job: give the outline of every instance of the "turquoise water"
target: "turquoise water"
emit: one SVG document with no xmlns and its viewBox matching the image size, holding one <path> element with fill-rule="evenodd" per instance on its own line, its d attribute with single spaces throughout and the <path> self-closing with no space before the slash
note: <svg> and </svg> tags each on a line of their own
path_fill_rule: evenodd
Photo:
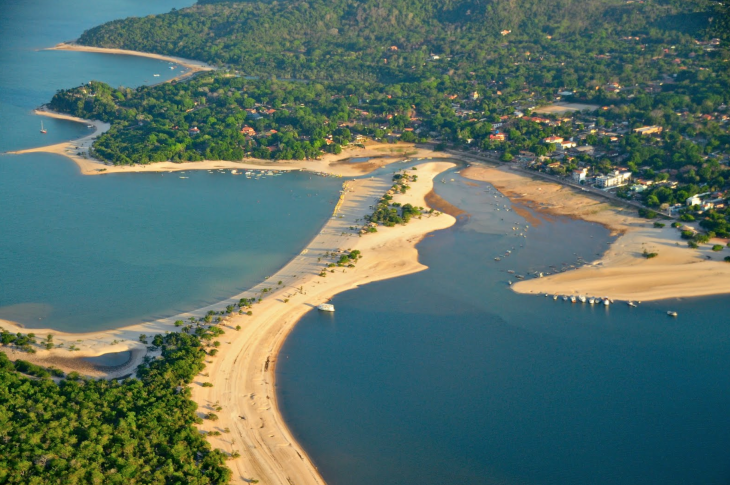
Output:
<svg viewBox="0 0 730 485">
<path fill-rule="evenodd" d="M 0 212 L 5 230 L 0 242 L 0 318 L 18 321 L 30 327 L 47 327 L 75 331 L 117 327 L 143 319 L 166 316 L 208 305 L 249 288 L 275 272 L 297 253 L 318 231 L 335 205 L 341 181 L 299 172 L 254 180 L 225 171 L 155 174 L 147 173 L 80 176 L 75 165 L 56 155 L 0 156 Z"/>
<path fill-rule="evenodd" d="M 341 182 L 297 173 L 254 181 L 228 173 L 146 174 L 113 174 L 91 177 L 80 176 L 76 166 L 63 157 L 49 154 L 21 155 L 0 155 L 0 318 L 15 320 L 29 327 L 50 327 L 73 332 L 110 328 L 197 308 L 245 290 L 280 268 L 311 239 L 330 214 Z M 115 85 L 138 86 L 146 80 L 163 80 L 175 75 L 166 62 L 137 57 L 37 50 L 78 36 L 84 29 L 114 18 L 165 11 L 193 3 L 166 1 L 64 1 L 35 0 L 4 5 L 0 23 L 4 47 L 0 52 L 0 152 L 59 142 L 85 135 L 89 131 L 84 124 L 43 118 L 48 135 L 39 134 L 40 119 L 31 110 L 49 100 L 57 89 L 71 87 L 94 78 Z"/>
<path fill-rule="evenodd" d="M 551 272 L 550 265 L 574 264 L 578 256 L 588 259 L 605 248 L 609 236 L 601 226 L 556 217 L 529 228 L 526 239 L 507 234 L 522 217 L 504 210 L 505 201 L 484 193 L 486 183 L 472 188 L 455 175 L 456 183 L 436 184 L 438 194 L 472 214 L 453 228 L 436 233 L 419 244 L 420 260 L 431 268 L 422 273 L 368 285 L 335 297 L 336 314 L 308 313 L 287 340 L 277 365 L 278 398 L 287 422 L 330 485 L 471 483 L 476 484 L 726 484 L 730 482 L 730 361 L 730 330 L 726 316 L 730 307 L 726 297 L 645 303 L 634 309 L 621 302 L 609 307 L 565 303 L 540 296 L 520 296 L 508 290 L 509 268 L 524 275 L 528 270 Z M 493 259 L 514 247 L 512 254 L 496 263 Z M 665 315 L 667 308 L 680 312 L 675 320 Z"/>
</svg>

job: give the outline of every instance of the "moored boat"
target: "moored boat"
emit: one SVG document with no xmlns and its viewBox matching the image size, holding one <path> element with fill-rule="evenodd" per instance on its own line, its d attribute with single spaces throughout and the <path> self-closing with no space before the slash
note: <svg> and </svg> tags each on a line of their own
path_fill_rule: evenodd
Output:
<svg viewBox="0 0 730 485">
<path fill-rule="evenodd" d="M 678 315 L 676 311 L 667 311 L 667 315 L 673 317 L 677 317 L 677 315 Z"/>
<path fill-rule="evenodd" d="M 609 306 L 610 304 L 610 300 L 607 298 L 606 297 L 603 301 L 604 306 Z"/>
<path fill-rule="evenodd" d="M 317 308 L 318 310 L 328 312 L 333 312 L 336 310 L 335 309 L 334 305 L 327 303 L 321 303 Z"/>
</svg>

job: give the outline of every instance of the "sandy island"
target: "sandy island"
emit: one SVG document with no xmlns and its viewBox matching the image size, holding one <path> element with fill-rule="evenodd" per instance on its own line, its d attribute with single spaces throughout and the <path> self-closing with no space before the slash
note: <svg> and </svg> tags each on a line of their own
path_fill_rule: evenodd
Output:
<svg viewBox="0 0 730 485">
<path fill-rule="evenodd" d="M 636 210 L 622 207 L 563 185 L 531 177 L 512 171 L 505 167 L 493 168 L 473 166 L 460 173 L 467 178 L 489 182 L 518 205 L 517 213 L 521 204 L 546 213 L 573 217 L 602 224 L 619 237 L 599 260 L 581 268 L 546 277 L 522 281 L 511 286 L 513 290 L 520 293 L 578 294 L 607 297 L 618 300 L 643 301 L 730 293 L 730 264 L 723 261 L 729 250 L 715 252 L 711 250 L 711 244 L 727 242 L 719 239 L 697 250 L 689 249 L 685 240 L 680 239 L 680 230 L 671 227 L 668 220 L 665 228 L 655 228 L 652 221 L 636 217 Z M 643 256 L 645 250 L 650 253 L 658 253 L 657 257 L 648 259 Z"/>
<path fill-rule="evenodd" d="M 252 316 L 237 315 L 227 318 L 223 324 L 226 332 L 220 339 L 223 344 L 217 356 L 207 358 L 207 367 L 193 384 L 193 399 L 199 404 L 201 417 L 217 403 L 223 408 L 216 423 L 206 421 L 200 428 L 207 430 L 230 428 L 231 432 L 211 439 L 212 445 L 228 452 L 241 451 L 242 457 L 228 462 L 233 472 L 233 483 L 245 483 L 252 478 L 268 484 L 324 484 L 322 479 L 304 451 L 292 437 L 277 408 L 274 383 L 277 354 L 286 337 L 303 314 L 339 293 L 370 282 L 404 275 L 427 269 L 418 260 L 416 244 L 428 233 L 451 226 L 456 221 L 452 216 L 439 212 L 413 219 L 406 226 L 378 227 L 378 232 L 362 235 L 350 227 L 362 227 L 362 219 L 392 184 L 390 175 L 348 181 L 343 184 L 343 196 L 337 212 L 303 251 L 283 268 L 256 287 L 222 302 L 189 313 L 123 328 L 89 333 L 71 334 L 45 329 L 32 329 L 41 338 L 52 333 L 55 344 L 63 344 L 63 348 L 50 351 L 40 350 L 35 354 L 9 352 L 10 358 L 20 358 L 43 365 L 54 365 L 67 371 L 77 369 L 69 357 L 93 356 L 132 349 L 134 355 L 129 363 L 110 372 L 103 369 L 80 369 L 87 375 L 112 378 L 131 374 L 144 356 L 148 349 L 138 341 L 140 334 L 152 335 L 176 330 L 174 320 L 203 317 L 209 309 L 219 310 L 244 298 L 265 296 L 262 302 L 254 305 Z M 417 168 L 418 179 L 407 193 L 394 195 L 394 201 L 426 207 L 425 197 L 433 188 L 433 177 L 455 165 L 448 162 L 429 162 Z M 328 260 L 325 255 L 336 251 L 359 249 L 364 255 L 354 268 L 338 268 L 324 277 L 318 275 Z M 29 332 L 13 323 L 0 321 L 0 326 L 12 332 Z M 202 382 L 211 382 L 214 387 L 202 387 Z M 71 345 L 77 346 L 78 351 L 68 352 Z"/>
</svg>

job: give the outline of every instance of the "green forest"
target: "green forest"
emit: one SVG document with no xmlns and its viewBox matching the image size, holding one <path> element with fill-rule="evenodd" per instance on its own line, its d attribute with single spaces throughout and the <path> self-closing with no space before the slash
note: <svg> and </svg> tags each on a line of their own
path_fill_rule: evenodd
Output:
<svg viewBox="0 0 730 485">
<path fill-rule="evenodd" d="M 161 357 L 147 362 L 138 368 L 137 377 L 120 380 L 88 379 L 72 373 L 56 382 L 50 376 L 60 374 L 20 360 L 12 362 L 0 351 L 0 483 L 29 485 L 112 484 L 220 484 L 229 482 L 230 470 L 224 465 L 227 455 L 218 450 L 212 450 L 202 434 L 193 425 L 201 420 L 196 414 L 197 405 L 190 399 L 189 383 L 204 368 L 205 344 L 214 335 L 200 326 L 193 334 L 175 333 L 156 337 L 151 344 L 161 349 Z"/>
<path fill-rule="evenodd" d="M 83 118 L 110 121 L 111 129 L 96 140 L 90 154 L 112 164 L 145 164 L 159 161 L 240 160 L 245 157 L 275 160 L 312 159 L 364 140 L 419 142 L 499 156 L 505 161 L 555 155 L 555 146 L 544 142 L 545 137 L 560 136 L 597 151 L 563 158 L 553 171 L 565 175 L 580 165 L 602 175 L 622 166 L 648 182 L 639 198 L 645 205 L 658 210 L 704 192 L 727 198 L 730 145 L 727 108 L 730 103 L 730 2 L 653 0 L 295 0 L 227 2 L 200 0 L 195 6 L 159 15 L 118 20 L 90 29 L 79 38 L 79 44 L 153 52 L 207 61 L 221 69 L 178 82 L 136 88 L 112 87 L 96 81 L 56 93 L 48 107 Z M 230 476 L 223 451 L 213 450 L 193 425 L 199 420 L 187 386 L 203 368 L 210 331 L 188 326 L 186 332 L 155 337 L 151 344 L 162 349 L 162 357 L 145 363 L 134 378 L 99 381 L 10 360 L 0 351 L 0 483 L 37 484 L 114 483 L 225 484 Z M 686 208 L 681 215 L 683 221 L 700 220 L 701 227 L 718 235 L 730 235 L 730 209 Z M 397 225 L 421 213 L 419 208 L 394 206 L 386 196 L 368 219 L 373 224 Z M 571 115 L 534 115 L 534 110 L 559 99 L 594 106 Z M 35 345 L 34 337 L 3 334 L 2 343 L 26 350 Z M 662 127 L 661 134 L 642 137 L 633 130 L 648 125 Z M 408 178 L 396 179 L 396 190 L 406 190 Z M 628 190 L 619 190 L 618 196 L 632 197 Z"/>
<path fill-rule="evenodd" d="M 430 142 L 442 147 L 496 153 L 507 162 L 526 152 L 552 157 L 554 147 L 542 141 L 548 136 L 560 136 L 614 155 L 610 158 L 581 155 L 562 165 L 557 173 L 568 174 L 578 166 L 588 166 L 593 173 L 606 173 L 619 166 L 658 183 L 640 197 L 648 207 L 667 207 L 697 193 L 726 191 L 729 178 L 724 172 L 730 152 L 727 107 L 730 102 L 730 2 L 662 0 L 635 2 L 619 0 L 524 0 L 517 2 L 486 0 L 242 1 L 227 2 L 201 0 L 195 6 L 159 15 L 113 21 L 85 32 L 78 43 L 177 55 L 207 61 L 222 68 L 216 73 L 200 75 L 191 81 L 129 90 L 96 83 L 57 93 L 49 106 L 59 111 L 112 122 L 112 129 L 95 142 L 92 155 L 113 164 L 253 158 L 278 160 L 315 158 L 361 140 Z M 566 118 L 556 115 L 530 116 L 532 110 L 558 99 L 598 107 Z M 652 138 L 635 135 L 632 130 L 646 125 L 663 127 L 662 135 Z"/>
</svg>

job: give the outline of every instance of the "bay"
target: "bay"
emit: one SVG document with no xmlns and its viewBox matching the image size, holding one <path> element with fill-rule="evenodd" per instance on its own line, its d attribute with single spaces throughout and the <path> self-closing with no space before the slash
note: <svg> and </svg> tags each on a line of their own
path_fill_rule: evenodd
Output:
<svg viewBox="0 0 730 485">
<path fill-rule="evenodd" d="M 65 157 L 36 153 L 24 155 L 0 155 L 0 318 L 16 321 L 32 328 L 47 327 L 74 332 L 112 328 L 191 310 L 241 292 L 279 269 L 313 237 L 331 213 L 341 182 L 300 173 L 252 180 L 226 173 L 153 174 L 111 174 L 89 177 L 80 175 L 77 167 Z M 0 58 L 0 152 L 57 143 L 85 135 L 89 129 L 81 123 L 37 117 L 32 110 L 49 101 L 57 89 L 73 87 L 93 79 L 133 87 L 170 78 L 180 72 L 170 70 L 167 62 L 142 57 L 42 50 L 61 42 L 76 39 L 84 30 L 112 19 L 158 13 L 190 5 L 193 1 L 87 0 L 32 0 L 4 5 L 0 23 L 3 41 Z M 41 118 L 48 133 L 44 135 L 39 132 Z"/>
</svg>

